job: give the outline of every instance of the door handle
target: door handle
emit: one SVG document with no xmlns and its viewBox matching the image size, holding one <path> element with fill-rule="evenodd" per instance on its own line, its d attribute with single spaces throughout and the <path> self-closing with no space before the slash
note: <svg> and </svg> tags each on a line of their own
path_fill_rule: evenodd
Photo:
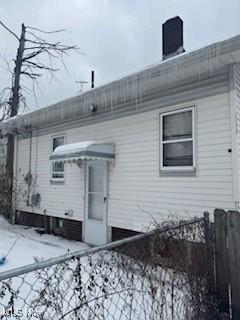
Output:
<svg viewBox="0 0 240 320">
<path fill-rule="evenodd" d="M 107 198 L 105 195 L 104 200 L 104 204 L 106 202 Z"/>
</svg>

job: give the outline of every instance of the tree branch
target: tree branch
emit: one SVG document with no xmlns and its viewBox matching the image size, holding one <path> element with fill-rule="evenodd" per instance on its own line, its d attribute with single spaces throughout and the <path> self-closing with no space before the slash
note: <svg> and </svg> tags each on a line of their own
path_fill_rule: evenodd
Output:
<svg viewBox="0 0 240 320">
<path fill-rule="evenodd" d="M 23 61 L 23 62 L 27 60 L 29 60 L 35 57 L 43 52 L 43 50 L 39 50 L 34 52 L 30 54 L 29 53 L 26 57 L 25 55 L 22 61 Z"/>
<path fill-rule="evenodd" d="M 107 298 L 107 297 L 115 295 L 123 292 L 130 291 L 145 293 L 144 292 L 146 293 L 146 291 L 138 290 L 134 288 L 124 288 L 124 289 L 116 291 L 109 293 L 104 294 L 97 297 L 95 297 L 86 301 L 82 303 L 78 306 L 70 310 L 61 316 L 59 319 L 60 320 L 64 319 L 66 316 L 72 313 L 77 311 L 85 305 L 89 304 L 94 301 L 98 300 L 102 298 Z"/>
<path fill-rule="evenodd" d="M 46 34 L 50 34 L 62 32 L 66 32 L 66 31 L 65 29 L 61 29 L 50 31 L 45 31 L 41 29 L 29 26 L 26 26 L 27 29 L 29 29 L 41 32 Z"/>
<path fill-rule="evenodd" d="M 21 39 L 11 30 L 1 21 L 0 20 L 0 24 L 10 33 L 16 38 L 17 38 L 18 41 Z"/>
<path fill-rule="evenodd" d="M 27 66 L 31 65 L 32 68 L 38 69 L 42 69 L 54 72 L 58 71 L 59 69 L 54 68 L 46 66 L 43 64 L 41 64 L 35 63 L 31 61 L 27 61 L 27 63 L 25 60 L 25 64 L 24 62 L 23 66 Z"/>
<path fill-rule="evenodd" d="M 3 111 L 3 106 L 6 106 L 11 116 L 18 111 L 21 105 L 26 106 L 26 99 L 23 97 L 26 92 L 21 85 L 21 81 L 20 76 L 31 80 L 32 84 L 32 92 L 37 103 L 35 88 L 38 84 L 38 78 L 42 76 L 44 71 L 48 72 L 52 80 L 54 79 L 59 81 L 54 74 L 60 69 L 54 67 L 53 60 L 56 59 L 60 60 L 65 70 L 68 71 L 64 61 L 64 55 L 68 55 L 69 50 L 79 51 L 76 45 L 63 45 L 60 41 L 51 43 L 42 38 L 42 34 L 48 35 L 67 31 L 64 29 L 50 31 L 46 31 L 38 28 L 22 25 L 21 37 L 19 37 L 0 20 L 0 25 L 13 35 L 19 42 L 16 58 L 13 65 L 8 62 L 6 66 L 11 75 L 12 86 L 8 92 L 0 94 L 0 107 Z M 49 59 L 47 60 L 39 59 L 43 57 Z"/>
<path fill-rule="evenodd" d="M 31 78 L 32 79 L 36 79 L 38 77 L 43 76 L 41 75 L 43 74 L 30 72 L 22 71 L 21 74 L 25 75 Z"/>
</svg>

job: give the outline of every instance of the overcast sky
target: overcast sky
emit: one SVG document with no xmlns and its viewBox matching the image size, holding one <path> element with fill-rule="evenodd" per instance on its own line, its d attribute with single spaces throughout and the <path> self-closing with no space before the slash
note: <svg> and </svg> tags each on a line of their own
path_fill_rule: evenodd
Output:
<svg viewBox="0 0 240 320">
<path fill-rule="evenodd" d="M 56 35 L 58 39 L 68 44 L 76 44 L 85 55 L 73 54 L 65 60 L 69 73 L 63 70 L 57 74 L 59 81 L 53 81 L 48 77 L 43 77 L 40 81 L 41 92 L 37 93 L 38 107 L 30 94 L 28 98 L 28 104 L 31 109 L 45 106 L 77 94 L 81 86 L 76 84 L 76 80 L 89 81 L 84 87 L 86 91 L 90 86 L 90 74 L 93 68 L 96 74 L 96 85 L 102 84 L 120 76 L 128 74 L 148 65 L 161 61 L 161 25 L 169 18 L 179 15 L 184 20 L 184 47 L 187 52 L 221 40 L 240 34 L 240 0 L 180 0 L 48 0 L 35 1 L 31 0 L 0 0 L 0 19 L 18 35 L 20 31 L 21 23 L 46 30 L 52 30 L 62 28 L 66 29 L 68 33 Z M 0 28 L 1 45 L 0 50 L 1 55 L 10 59 L 15 58 L 18 42 L 2 28 Z M 10 79 L 5 69 L 0 69 L 0 87 L 10 86 Z M 0 65 L 4 66 L 4 61 L 1 61 Z M 51 39 L 56 41 L 56 36 Z M 52 37 L 48 37 L 49 42 Z"/>
</svg>

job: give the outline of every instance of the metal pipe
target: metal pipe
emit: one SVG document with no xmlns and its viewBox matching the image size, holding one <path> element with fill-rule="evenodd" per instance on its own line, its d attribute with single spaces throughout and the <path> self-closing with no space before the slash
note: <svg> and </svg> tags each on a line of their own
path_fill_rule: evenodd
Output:
<svg viewBox="0 0 240 320">
<path fill-rule="evenodd" d="M 95 84 L 95 74 L 93 69 L 91 72 L 91 88 L 94 88 Z"/>
</svg>

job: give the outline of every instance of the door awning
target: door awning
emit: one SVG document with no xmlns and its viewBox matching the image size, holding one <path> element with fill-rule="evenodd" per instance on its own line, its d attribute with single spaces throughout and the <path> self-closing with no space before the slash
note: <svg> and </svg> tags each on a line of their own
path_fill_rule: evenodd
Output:
<svg viewBox="0 0 240 320">
<path fill-rule="evenodd" d="M 50 160 L 54 162 L 60 161 L 69 162 L 75 162 L 81 160 L 106 160 L 110 161 L 114 159 L 115 155 L 114 151 L 115 147 L 113 143 L 100 143 L 93 141 L 85 141 L 83 142 L 73 143 L 60 146 L 56 148 L 50 157 Z"/>
</svg>

